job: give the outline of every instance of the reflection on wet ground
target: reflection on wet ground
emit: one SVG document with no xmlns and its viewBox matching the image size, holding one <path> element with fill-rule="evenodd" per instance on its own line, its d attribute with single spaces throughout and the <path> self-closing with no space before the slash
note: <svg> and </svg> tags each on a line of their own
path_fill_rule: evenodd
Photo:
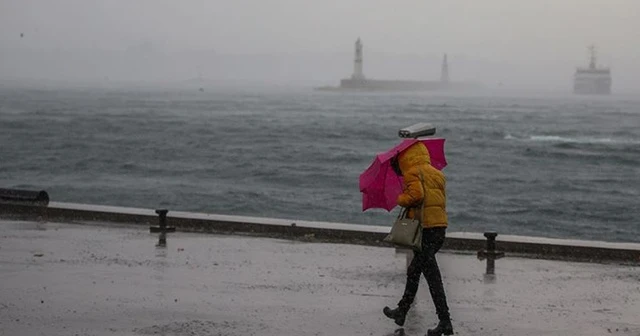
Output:
<svg viewBox="0 0 640 336">
<path fill-rule="evenodd" d="M 297 242 L 262 238 L 172 233 L 165 248 L 156 246 L 157 238 L 142 227 L 117 227 L 25 222 L 0 221 L 0 330 L 9 335 L 271 335 L 422 335 L 438 322 L 423 279 L 417 303 L 410 312 L 403 330 L 382 315 L 382 307 L 395 304 L 403 292 L 405 259 L 389 248 Z M 456 332 L 461 335 L 640 335 L 640 267 L 537 260 L 505 257 L 496 264 L 496 277 L 484 276 L 485 265 L 472 255 L 441 253 L 439 257 Z"/>
</svg>

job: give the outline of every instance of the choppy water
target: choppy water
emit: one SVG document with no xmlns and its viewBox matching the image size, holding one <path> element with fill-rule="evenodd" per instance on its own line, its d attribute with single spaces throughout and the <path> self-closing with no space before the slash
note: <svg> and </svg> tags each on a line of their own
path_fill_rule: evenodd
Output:
<svg viewBox="0 0 640 336">
<path fill-rule="evenodd" d="M 0 187 L 47 189 L 53 201 L 61 201 L 169 209 L 227 214 L 388 225 L 396 214 L 375 210 L 362 213 L 358 182 L 359 173 L 367 168 L 375 154 L 397 144 L 396 129 L 423 120 L 438 125 L 438 135 L 446 138 L 448 197 L 451 231 L 482 231 L 495 228 L 499 233 L 568 238 L 640 242 L 639 208 L 640 186 L 640 100 L 605 97 L 509 97 L 400 94 L 341 94 L 304 91 L 255 92 L 81 91 L 47 91 L 0 89 Z"/>
</svg>

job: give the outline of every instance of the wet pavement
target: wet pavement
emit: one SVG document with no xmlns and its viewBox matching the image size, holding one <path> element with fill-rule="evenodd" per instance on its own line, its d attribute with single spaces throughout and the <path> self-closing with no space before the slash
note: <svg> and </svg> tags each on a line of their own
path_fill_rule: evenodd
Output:
<svg viewBox="0 0 640 336">
<path fill-rule="evenodd" d="M 207 234 L 170 233 L 167 248 L 156 247 L 157 236 L 140 226 L 63 224 L 7 221 L 0 221 L 0 335 L 384 335 L 400 334 L 394 323 L 382 315 L 382 307 L 396 304 L 404 287 L 405 258 L 389 248 L 313 243 L 242 236 L 222 236 Z M 507 257 L 496 262 L 496 278 L 486 278 L 483 274 L 486 266 L 473 255 L 441 252 L 439 258 L 457 335 L 640 335 L 640 267 L 538 260 Z M 417 301 L 408 318 L 404 330 L 406 335 L 422 335 L 438 321 L 423 278 Z"/>
</svg>

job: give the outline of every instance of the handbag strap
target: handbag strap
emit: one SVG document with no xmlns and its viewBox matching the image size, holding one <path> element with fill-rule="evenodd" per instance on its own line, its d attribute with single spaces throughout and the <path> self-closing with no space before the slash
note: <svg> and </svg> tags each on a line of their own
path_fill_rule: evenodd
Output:
<svg viewBox="0 0 640 336">
<path fill-rule="evenodd" d="M 408 208 L 402 207 L 400 210 L 399 214 L 398 215 L 397 219 L 406 218 L 407 212 L 408 212 Z"/>
<path fill-rule="evenodd" d="M 423 224 L 422 221 L 423 217 L 423 213 L 425 205 L 426 205 L 427 191 L 425 187 L 424 182 L 423 172 L 421 170 L 420 175 L 421 188 L 423 189 L 423 200 L 421 205 L 419 209 L 417 209 L 415 218 L 419 219 L 420 223 Z"/>
</svg>

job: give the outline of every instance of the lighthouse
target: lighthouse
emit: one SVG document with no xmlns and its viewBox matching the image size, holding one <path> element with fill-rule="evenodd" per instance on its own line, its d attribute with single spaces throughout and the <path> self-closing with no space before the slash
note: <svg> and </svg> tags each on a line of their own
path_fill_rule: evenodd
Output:
<svg viewBox="0 0 640 336">
<path fill-rule="evenodd" d="M 409 80 L 377 79 L 365 78 L 363 71 L 363 45 L 359 36 L 355 42 L 355 49 L 353 63 L 353 73 L 349 77 L 341 79 L 339 87 L 319 87 L 318 90 L 327 91 L 347 91 L 351 90 L 356 91 L 423 91 L 446 90 L 466 90 L 480 87 L 475 83 L 451 81 L 449 71 L 447 54 L 444 54 L 441 66 L 440 78 L 435 80 Z"/>
<path fill-rule="evenodd" d="M 363 46 L 359 37 L 355 43 L 355 49 L 354 70 L 352 76 L 353 81 L 354 80 L 364 80 L 365 78 L 363 72 Z"/>
<path fill-rule="evenodd" d="M 441 68 L 441 73 L 440 82 L 443 83 L 449 83 L 449 76 L 448 63 L 447 54 L 444 54 L 444 55 Z"/>
</svg>

